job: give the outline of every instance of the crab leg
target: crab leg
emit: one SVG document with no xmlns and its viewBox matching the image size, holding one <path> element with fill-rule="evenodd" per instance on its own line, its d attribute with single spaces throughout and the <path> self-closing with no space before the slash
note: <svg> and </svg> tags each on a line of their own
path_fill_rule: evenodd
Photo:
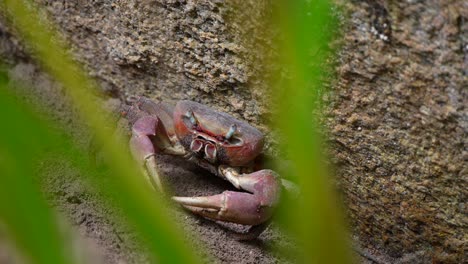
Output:
<svg viewBox="0 0 468 264">
<path fill-rule="evenodd" d="M 157 186 L 158 189 L 163 192 L 163 188 L 161 182 L 157 169 L 155 154 L 160 152 L 171 144 L 163 125 L 161 121 L 157 117 L 149 116 L 142 116 L 132 125 L 132 136 L 130 140 L 130 147 L 133 157 L 145 167 L 151 183 Z"/>
<path fill-rule="evenodd" d="M 211 219 L 231 222 L 248 225 L 258 225 L 264 222 L 270 218 L 279 200 L 281 190 L 279 181 L 276 174 L 270 170 L 263 170 L 248 174 L 240 174 L 234 169 L 226 167 L 220 166 L 220 174 L 238 188 L 248 192 L 242 192 L 226 191 L 220 194 L 211 196 L 193 197 L 173 197 L 173 200 L 179 203 L 192 212 Z"/>
</svg>

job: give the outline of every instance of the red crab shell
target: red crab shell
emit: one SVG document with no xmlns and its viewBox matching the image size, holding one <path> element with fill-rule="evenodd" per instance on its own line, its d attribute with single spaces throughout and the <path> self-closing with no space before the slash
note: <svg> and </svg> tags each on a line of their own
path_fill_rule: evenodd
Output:
<svg viewBox="0 0 468 264">
<path fill-rule="evenodd" d="M 174 110 L 174 118 L 175 132 L 179 140 L 186 150 L 190 151 L 190 145 L 194 139 L 199 139 L 214 144 L 216 147 L 217 163 L 232 166 L 243 166 L 254 160 L 260 153 L 263 147 L 263 134 L 257 129 L 242 121 L 238 120 L 230 115 L 216 111 L 204 105 L 191 101 L 179 101 Z M 232 137 L 228 140 L 225 136 L 234 124 L 237 130 Z M 197 124 L 192 123 L 188 117 L 192 112 Z"/>
</svg>

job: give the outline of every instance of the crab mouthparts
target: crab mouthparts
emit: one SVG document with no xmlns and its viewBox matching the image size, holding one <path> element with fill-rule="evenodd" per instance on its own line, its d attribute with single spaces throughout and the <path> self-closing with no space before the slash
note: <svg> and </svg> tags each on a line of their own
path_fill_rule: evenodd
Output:
<svg viewBox="0 0 468 264">
<path fill-rule="evenodd" d="M 216 145 L 213 143 L 200 139 L 193 139 L 191 143 L 190 148 L 192 152 L 200 154 L 204 154 L 204 158 L 209 161 L 213 163 L 216 161 L 217 153 Z"/>
</svg>

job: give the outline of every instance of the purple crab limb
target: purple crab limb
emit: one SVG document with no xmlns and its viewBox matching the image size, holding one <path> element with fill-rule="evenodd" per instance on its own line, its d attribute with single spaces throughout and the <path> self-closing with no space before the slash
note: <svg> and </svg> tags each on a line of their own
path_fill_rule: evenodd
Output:
<svg viewBox="0 0 468 264">
<path fill-rule="evenodd" d="M 146 168 L 151 183 L 156 186 L 163 193 L 163 188 L 159 174 L 157 170 L 157 166 L 155 158 L 155 154 L 160 152 L 170 145 L 170 141 L 165 131 L 164 127 L 158 118 L 150 116 L 143 116 L 136 121 L 132 127 L 132 136 L 130 140 L 130 147 L 133 157 Z"/>
<path fill-rule="evenodd" d="M 275 172 L 268 170 L 262 170 L 248 174 L 238 174 L 234 169 L 228 168 L 219 168 L 223 173 L 225 178 L 238 188 L 247 192 L 226 191 L 220 194 L 211 196 L 191 197 L 173 197 L 173 200 L 179 203 L 192 212 L 211 219 L 256 226 L 267 221 L 271 216 L 279 200 L 281 191 L 280 183 Z"/>
</svg>

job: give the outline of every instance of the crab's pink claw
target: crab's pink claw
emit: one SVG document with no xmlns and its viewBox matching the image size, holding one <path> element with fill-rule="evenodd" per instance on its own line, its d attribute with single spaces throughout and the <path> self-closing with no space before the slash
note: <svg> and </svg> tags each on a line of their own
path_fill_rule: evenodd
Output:
<svg viewBox="0 0 468 264">
<path fill-rule="evenodd" d="M 248 192 L 242 192 L 226 191 L 217 195 L 201 197 L 173 197 L 173 199 L 181 204 L 187 209 L 195 213 L 208 218 L 248 225 L 258 225 L 268 220 L 271 216 L 279 200 L 281 189 L 277 174 L 270 170 L 263 170 L 248 174 L 238 174 L 227 169 L 223 171 L 225 177 L 238 188 Z"/>
<path fill-rule="evenodd" d="M 150 181 L 158 187 L 162 191 L 162 186 L 158 172 L 154 155 L 159 152 L 167 146 L 170 145 L 170 141 L 164 128 L 164 127 L 158 118 L 151 116 L 143 116 L 134 123 L 132 127 L 132 136 L 130 140 L 130 147 L 133 157 L 146 168 L 149 175 Z"/>
</svg>

